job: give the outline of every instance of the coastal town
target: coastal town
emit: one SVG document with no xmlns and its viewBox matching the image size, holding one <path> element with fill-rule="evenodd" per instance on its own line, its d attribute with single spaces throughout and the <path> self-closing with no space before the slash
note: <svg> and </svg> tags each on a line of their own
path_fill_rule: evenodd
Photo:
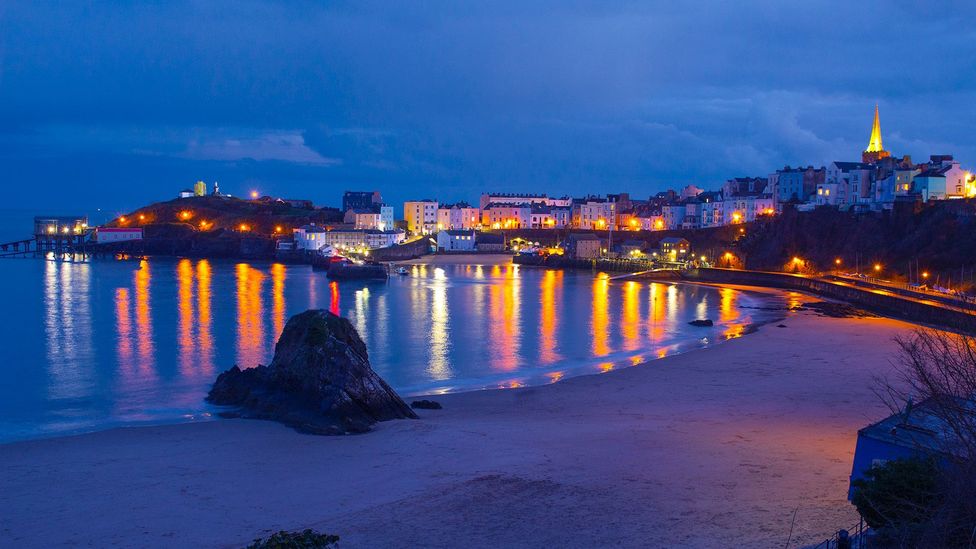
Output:
<svg viewBox="0 0 976 549">
<path fill-rule="evenodd" d="M 6 311 L 0 346 L 0 548 L 120 547 L 285 549 L 390 548 L 592 548 L 975 549 L 976 545 L 976 151 L 971 122 L 976 113 L 974 3 L 742 2 L 291 2 L 202 2 L 7 2 L 0 9 L 0 156 L 5 192 L 0 214 L 0 269 Z"/>
<path fill-rule="evenodd" d="M 407 259 L 429 253 L 513 253 L 567 256 L 579 260 L 607 259 L 657 263 L 673 267 L 694 263 L 732 267 L 741 262 L 733 247 L 702 246 L 693 235 L 707 234 L 709 229 L 736 227 L 769 220 L 788 211 L 803 213 L 822 208 L 857 214 L 916 211 L 920 206 L 976 197 L 976 174 L 948 154 L 932 155 L 928 161 L 916 163 L 907 154 L 897 158 L 883 147 L 879 108 L 875 107 L 868 142 L 859 161 L 837 160 L 825 166 L 784 167 L 764 176 L 730 178 L 717 190 L 705 190 L 693 184 L 641 199 L 626 192 L 576 197 L 531 193 L 483 192 L 476 202 L 441 203 L 435 199 L 408 200 L 400 206 L 384 202 L 380 191 L 345 191 L 338 207 L 317 207 L 311 200 L 268 196 L 251 189 L 242 198 L 223 193 L 218 185 L 199 181 L 161 208 L 152 206 L 121 215 L 101 227 L 89 227 L 87 216 L 37 217 L 34 229 L 35 250 L 46 251 L 87 247 L 139 251 L 142 240 L 155 238 L 159 225 L 182 225 L 196 235 L 237 234 L 266 256 L 287 261 L 308 261 L 335 256 L 382 260 Z M 0 255 L 30 251 L 30 242 L 0 244 Z M 238 202 L 248 202 L 254 215 L 242 212 L 230 215 Z"/>
</svg>

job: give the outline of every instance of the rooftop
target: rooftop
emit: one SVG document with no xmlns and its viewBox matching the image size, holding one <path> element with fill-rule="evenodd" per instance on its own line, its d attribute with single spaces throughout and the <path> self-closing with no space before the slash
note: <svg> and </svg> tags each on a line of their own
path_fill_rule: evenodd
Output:
<svg viewBox="0 0 976 549">
<path fill-rule="evenodd" d="M 944 419 L 937 412 L 937 408 L 931 400 L 926 400 L 916 405 L 908 405 L 905 410 L 892 415 L 880 421 L 859 430 L 859 435 L 907 448 L 920 449 L 943 453 L 951 452 L 955 436 Z M 963 414 L 971 416 L 969 422 L 976 418 L 976 401 L 958 399 L 958 409 Z"/>
</svg>

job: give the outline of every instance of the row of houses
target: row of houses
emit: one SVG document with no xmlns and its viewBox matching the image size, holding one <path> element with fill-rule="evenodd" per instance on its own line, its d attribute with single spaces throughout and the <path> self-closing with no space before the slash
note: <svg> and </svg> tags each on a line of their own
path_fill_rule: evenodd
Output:
<svg viewBox="0 0 976 549">
<path fill-rule="evenodd" d="M 707 227 L 751 221 L 760 215 L 773 214 L 775 205 L 772 197 L 766 190 L 766 180 L 742 178 L 730 181 L 722 191 L 709 192 L 690 186 L 680 192 L 671 191 L 660 193 L 646 200 L 633 199 L 626 193 L 578 198 L 563 197 L 553 198 L 543 195 L 483 193 L 478 208 L 465 203 L 443 204 L 431 199 L 409 201 L 404 204 L 405 229 L 412 234 L 433 234 L 443 230 L 553 229 L 624 230 L 658 230 Z"/>
<path fill-rule="evenodd" d="M 965 169 L 950 155 L 932 155 L 927 163 L 914 164 L 909 156 L 893 157 L 883 146 L 877 106 L 869 142 L 859 162 L 835 161 L 826 166 L 785 167 L 766 176 L 733 178 L 726 181 L 721 190 L 707 192 L 690 184 L 682 190 L 658 193 L 646 200 L 633 200 L 625 193 L 579 198 L 553 197 L 543 194 L 482 193 L 477 209 L 465 203 L 440 204 L 435 200 L 410 201 L 403 206 L 406 229 L 413 234 L 425 234 L 447 229 L 532 229 L 662 230 L 706 228 L 752 221 L 763 215 L 776 215 L 789 203 L 802 210 L 823 206 L 860 210 L 890 210 L 897 201 L 921 201 L 976 197 L 976 175 Z"/>
<path fill-rule="evenodd" d="M 803 202 L 818 206 L 829 205 L 849 209 L 867 209 L 876 210 L 891 209 L 896 201 L 902 200 L 915 201 L 945 200 L 972 197 L 976 194 L 976 175 L 962 168 L 959 162 L 950 155 L 932 155 L 928 162 L 915 164 L 907 154 L 901 158 L 887 157 L 871 162 L 832 162 L 825 170 L 823 180 L 817 183 L 814 195 Z"/>
<path fill-rule="evenodd" d="M 842 209 L 879 210 L 891 209 L 898 200 L 923 201 L 976 197 L 976 174 L 964 169 L 951 155 L 933 155 L 928 162 L 915 165 L 908 156 L 897 158 L 888 156 L 868 162 L 835 161 L 824 167 L 785 167 L 765 177 L 738 177 L 727 180 L 720 191 L 705 191 L 694 186 L 658 193 L 646 200 L 631 199 L 627 193 L 579 198 L 551 198 L 546 195 L 484 193 L 477 208 L 464 203 L 442 204 L 430 199 L 406 202 L 404 208 L 405 229 L 413 234 L 432 234 L 444 229 L 545 229 L 642 230 L 646 231 L 707 228 L 753 221 L 764 215 L 776 215 L 789 203 L 803 210 L 821 206 L 834 206 Z"/>
</svg>

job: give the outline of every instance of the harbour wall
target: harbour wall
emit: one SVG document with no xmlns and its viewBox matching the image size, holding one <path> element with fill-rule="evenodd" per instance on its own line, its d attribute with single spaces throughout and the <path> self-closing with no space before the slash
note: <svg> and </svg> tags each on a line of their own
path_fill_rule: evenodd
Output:
<svg viewBox="0 0 976 549">
<path fill-rule="evenodd" d="M 682 272 L 682 279 L 695 282 L 765 287 L 806 292 L 832 299 L 840 300 L 879 314 L 911 322 L 932 325 L 972 334 L 976 332 L 976 316 L 964 310 L 941 305 L 935 302 L 912 298 L 874 289 L 863 288 L 822 279 L 784 273 L 710 268 L 700 268 Z"/>
</svg>

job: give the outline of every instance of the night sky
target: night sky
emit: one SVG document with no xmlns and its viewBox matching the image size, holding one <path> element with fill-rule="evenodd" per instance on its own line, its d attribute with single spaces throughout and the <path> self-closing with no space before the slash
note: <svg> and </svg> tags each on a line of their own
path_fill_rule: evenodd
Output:
<svg viewBox="0 0 976 549">
<path fill-rule="evenodd" d="M 713 189 L 730 176 L 765 175 L 781 166 L 858 159 L 868 140 L 874 105 L 879 102 L 886 149 L 921 160 L 934 153 L 954 153 L 967 167 L 975 164 L 974 125 L 976 118 L 976 3 L 698 2 L 694 10 L 668 2 L 495 2 L 480 4 L 461 2 L 273 2 L 47 3 L 0 1 L 0 175 L 8 205 L 46 211 L 123 210 L 171 197 L 198 179 L 220 182 L 223 191 L 242 195 L 251 190 L 337 206 L 343 189 L 380 190 L 389 203 L 425 197 L 476 202 L 481 190 L 545 192 L 556 195 L 630 191 L 636 197 L 691 183 Z"/>
</svg>

